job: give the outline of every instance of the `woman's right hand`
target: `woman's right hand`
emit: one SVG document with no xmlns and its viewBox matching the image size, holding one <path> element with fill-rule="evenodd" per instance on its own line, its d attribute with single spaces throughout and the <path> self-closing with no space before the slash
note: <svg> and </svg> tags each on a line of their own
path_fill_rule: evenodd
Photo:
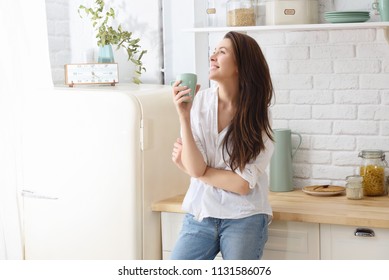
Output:
<svg viewBox="0 0 389 280">
<path fill-rule="evenodd" d="M 191 96 L 189 94 L 191 90 L 191 89 L 186 86 L 181 86 L 181 81 L 176 81 L 173 85 L 173 100 L 180 118 L 182 117 L 186 118 L 190 116 L 190 111 L 192 104 Z"/>
<path fill-rule="evenodd" d="M 204 174 L 206 166 L 203 157 L 195 143 L 191 127 L 190 111 L 192 106 L 191 97 L 186 95 L 190 92 L 190 88 L 180 86 L 181 81 L 176 81 L 173 85 L 173 100 L 179 116 L 182 140 L 178 140 L 175 144 L 175 152 L 173 149 L 173 161 L 190 176 L 196 178 Z M 200 86 L 196 84 L 196 92 L 199 90 Z"/>
</svg>

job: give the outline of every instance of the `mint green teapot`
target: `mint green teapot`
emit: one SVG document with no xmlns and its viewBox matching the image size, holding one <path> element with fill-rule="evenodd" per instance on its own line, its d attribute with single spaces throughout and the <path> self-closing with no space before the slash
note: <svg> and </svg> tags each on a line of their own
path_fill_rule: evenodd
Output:
<svg viewBox="0 0 389 280">
<path fill-rule="evenodd" d="M 274 151 L 271 159 L 270 166 L 270 190 L 274 192 L 285 192 L 294 190 L 293 181 L 293 170 L 292 161 L 294 156 L 301 144 L 302 138 L 300 134 L 292 131 L 286 128 L 280 129 L 273 129 L 274 141 Z M 292 144 L 292 135 L 298 136 L 299 140 L 297 147 L 293 151 Z"/>
</svg>

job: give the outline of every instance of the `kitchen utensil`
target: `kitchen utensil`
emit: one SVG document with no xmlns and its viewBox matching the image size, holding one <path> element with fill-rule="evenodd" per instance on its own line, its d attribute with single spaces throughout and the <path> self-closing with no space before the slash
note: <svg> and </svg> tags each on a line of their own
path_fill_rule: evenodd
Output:
<svg viewBox="0 0 389 280">
<path fill-rule="evenodd" d="M 380 15 L 381 21 L 389 21 L 389 0 L 378 0 L 378 2 L 374 2 L 372 5 L 372 8 L 375 10 L 377 10 L 379 15 Z"/>
<path fill-rule="evenodd" d="M 293 173 L 292 160 L 295 154 L 300 146 L 302 141 L 302 137 L 299 133 L 293 132 L 289 129 L 282 128 L 284 129 L 273 129 L 275 144 L 275 148 L 271 159 L 270 166 L 270 191 L 280 192 L 291 191 L 294 189 L 293 182 Z M 293 135 L 298 136 L 299 140 L 297 147 L 293 151 L 292 146 L 292 141 L 291 136 Z"/>
<path fill-rule="evenodd" d="M 329 22 L 334 23 L 345 23 L 360 22 L 364 22 L 370 19 L 370 13 L 367 11 L 333 11 L 329 12 L 324 13 L 324 19 Z"/>
<path fill-rule="evenodd" d="M 345 187 L 332 185 L 315 185 L 313 186 L 307 186 L 302 188 L 302 191 L 307 194 L 317 196 L 332 196 L 342 194 L 346 189 Z"/>
</svg>

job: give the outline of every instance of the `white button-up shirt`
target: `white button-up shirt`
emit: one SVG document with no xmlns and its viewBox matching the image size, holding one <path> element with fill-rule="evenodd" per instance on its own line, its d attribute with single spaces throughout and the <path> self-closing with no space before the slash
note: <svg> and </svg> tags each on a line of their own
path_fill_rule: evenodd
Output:
<svg viewBox="0 0 389 280">
<path fill-rule="evenodd" d="M 256 158 L 247 164 L 242 172 L 238 169 L 234 171 L 248 182 L 251 190 L 247 195 L 241 195 L 208 185 L 200 180 L 195 178 L 191 178 L 190 185 L 183 202 L 183 210 L 194 215 L 195 219 L 200 221 L 204 218 L 209 217 L 224 219 L 233 219 L 242 218 L 261 213 L 272 215 L 272 210 L 268 200 L 268 177 L 265 170 L 269 163 L 274 149 L 273 143 L 264 133 L 266 149 L 259 154 Z M 198 148 L 202 154 L 207 165 L 218 169 L 231 170 L 229 166 L 224 162 L 222 153 L 223 140 L 228 130 L 228 126 L 218 134 L 218 91 L 216 87 L 197 92 L 192 105 L 191 114 L 191 123 L 193 135 Z M 224 150 L 224 156 L 227 162 L 229 162 L 229 155 Z"/>
</svg>

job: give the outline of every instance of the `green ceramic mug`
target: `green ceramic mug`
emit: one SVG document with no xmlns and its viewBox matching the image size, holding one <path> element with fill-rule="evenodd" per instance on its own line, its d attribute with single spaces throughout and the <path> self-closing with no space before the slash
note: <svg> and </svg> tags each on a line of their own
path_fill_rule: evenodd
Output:
<svg viewBox="0 0 389 280">
<path fill-rule="evenodd" d="M 299 133 L 293 132 L 289 129 L 284 128 L 280 129 L 273 129 L 274 141 L 274 151 L 270 163 L 270 190 L 276 192 L 282 192 L 291 191 L 294 189 L 293 180 L 293 171 L 292 160 L 295 154 L 300 146 L 302 141 L 302 137 Z M 297 147 L 293 151 L 292 146 L 292 135 L 298 136 L 299 140 Z"/>
<path fill-rule="evenodd" d="M 181 81 L 180 87 L 181 86 L 186 86 L 191 89 L 190 93 L 189 94 L 191 97 L 191 101 L 193 101 L 195 94 L 197 82 L 197 75 L 193 73 L 183 73 L 176 76 L 176 81 Z M 174 84 L 175 81 L 171 83 Z"/>
<path fill-rule="evenodd" d="M 372 8 L 377 11 L 378 11 L 379 16 L 380 14 L 381 21 L 389 21 L 389 0 L 378 0 L 378 2 L 374 2 L 372 5 Z"/>
</svg>

